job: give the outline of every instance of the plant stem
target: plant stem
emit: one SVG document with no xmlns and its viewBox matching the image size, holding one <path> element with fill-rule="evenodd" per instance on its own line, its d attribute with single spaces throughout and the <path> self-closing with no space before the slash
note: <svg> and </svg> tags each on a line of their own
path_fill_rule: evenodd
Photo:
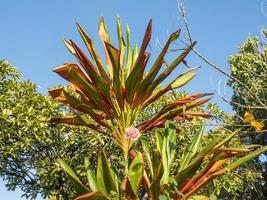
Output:
<svg viewBox="0 0 267 200">
<path fill-rule="evenodd" d="M 128 169 L 129 171 L 128 166 L 128 153 L 125 153 L 124 157 L 125 161 L 125 178 L 126 178 L 128 174 Z"/>
</svg>

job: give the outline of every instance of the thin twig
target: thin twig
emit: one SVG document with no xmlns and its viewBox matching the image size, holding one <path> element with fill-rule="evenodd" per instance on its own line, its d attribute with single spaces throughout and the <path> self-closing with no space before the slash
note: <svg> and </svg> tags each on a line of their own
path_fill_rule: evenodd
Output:
<svg viewBox="0 0 267 200">
<path fill-rule="evenodd" d="M 225 71 L 219 66 L 214 63 L 201 54 L 200 52 L 195 49 L 197 48 L 194 48 L 192 49 L 195 54 L 210 66 L 212 67 L 229 78 L 233 80 L 246 89 L 258 102 L 265 110 L 267 110 L 267 106 L 261 101 L 255 93 L 251 91 L 249 87 L 247 87 L 245 83 L 244 83 L 238 79 L 229 74 Z M 180 1 L 178 0 L 178 2 L 179 10 L 186 28 L 188 39 L 191 45 L 193 42 L 192 37 L 188 23 L 186 17 L 186 12 L 184 7 Z M 187 46 L 189 46 L 188 44 Z"/>
<path fill-rule="evenodd" d="M 243 108 L 252 109 L 258 109 L 265 110 L 265 108 L 260 106 L 247 106 L 239 103 L 232 100 L 233 101 L 228 100 L 226 97 L 222 96 L 221 95 L 222 100 L 228 103 L 230 103 L 238 106 Z"/>
</svg>

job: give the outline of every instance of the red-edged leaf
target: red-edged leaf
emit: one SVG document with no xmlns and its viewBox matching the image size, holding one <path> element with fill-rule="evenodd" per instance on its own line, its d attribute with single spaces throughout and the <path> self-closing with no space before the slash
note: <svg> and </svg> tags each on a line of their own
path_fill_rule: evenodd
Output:
<svg viewBox="0 0 267 200">
<path fill-rule="evenodd" d="M 185 111 L 185 115 L 197 116 L 200 117 L 208 119 L 212 117 L 215 117 L 211 114 L 210 114 L 202 112 L 191 111 L 187 111 L 186 113 Z"/>
<path fill-rule="evenodd" d="M 186 182 L 192 178 L 195 174 L 197 170 L 199 170 L 200 167 L 206 155 L 208 155 L 214 148 L 222 139 L 223 138 L 216 138 L 213 140 L 204 147 L 200 152 L 190 163 L 186 168 L 180 171 L 179 169 L 179 171 L 175 178 L 178 184 L 178 186 L 182 187 L 184 184 Z"/>
<path fill-rule="evenodd" d="M 99 74 L 95 67 L 88 58 L 82 50 L 71 40 L 70 39 L 70 44 L 71 44 L 77 56 L 76 56 L 79 62 L 86 72 L 88 76 L 89 76 L 93 83 L 97 83 L 97 77 L 99 77 Z"/>
<path fill-rule="evenodd" d="M 78 99 L 74 96 L 65 91 L 63 88 L 57 88 L 59 89 L 51 90 L 48 92 L 57 100 L 64 103 L 77 110 L 86 114 L 87 114 L 94 120 L 101 125 L 105 127 L 109 127 L 107 124 L 102 121 L 102 116 L 97 114 L 97 112 L 95 111 L 89 106 L 85 104 Z M 59 96 L 56 96 L 57 95 Z"/>
<path fill-rule="evenodd" d="M 88 113 L 92 112 L 92 108 L 83 102 L 78 99 L 74 96 L 70 94 L 66 91 L 65 91 L 63 87 L 55 89 L 53 89 L 48 91 L 51 96 L 56 100 L 70 106 L 71 107 L 81 112 L 85 113 L 89 114 Z"/>
<path fill-rule="evenodd" d="M 169 65 L 167 67 L 156 79 L 157 80 L 153 81 L 153 87 L 151 88 L 156 88 L 165 78 L 169 76 L 172 71 L 180 64 L 193 48 L 196 43 L 195 41 L 194 43 L 189 46 L 184 52 Z"/>
<path fill-rule="evenodd" d="M 143 95 L 143 99 L 147 99 L 153 92 L 157 86 L 169 76 L 172 72 L 184 59 L 189 53 L 192 49 L 196 43 L 195 41 L 192 45 L 191 45 L 178 57 L 169 65 L 167 65 L 166 69 L 150 84 L 149 85 L 147 91 L 145 95 Z"/>
<path fill-rule="evenodd" d="M 107 28 L 103 17 L 100 18 L 99 27 L 99 34 L 100 38 L 105 50 L 106 65 L 108 69 L 109 73 L 112 79 L 112 77 L 113 73 L 111 61 L 106 48 L 106 44 L 104 43 L 108 43 L 111 44 L 111 40 L 109 36 Z"/>
<path fill-rule="evenodd" d="M 197 182 L 202 180 L 202 178 L 206 178 L 204 177 L 211 173 L 212 173 L 217 170 L 228 161 L 225 158 L 224 160 L 220 160 L 216 162 L 214 162 L 208 167 L 210 168 L 206 168 L 203 172 L 201 172 L 194 177 L 194 178 L 190 180 L 185 184 L 179 188 L 181 192 L 185 194 L 185 193 L 197 184 Z"/>
<path fill-rule="evenodd" d="M 107 96 L 109 96 L 109 85 L 107 81 L 101 77 L 98 71 L 95 67 L 87 57 L 83 51 L 72 41 L 71 42 L 71 43 L 77 55 L 77 57 L 80 63 L 84 69 L 87 73 L 87 74 L 94 85 L 101 89 L 103 93 Z"/>
<path fill-rule="evenodd" d="M 74 85 L 81 90 L 82 93 L 86 95 L 86 97 L 95 105 L 91 107 L 95 107 L 95 106 L 99 107 L 97 108 L 102 110 L 108 115 L 112 114 L 110 110 L 111 109 L 113 108 L 113 105 L 109 97 L 107 97 L 91 83 L 91 82 L 83 72 L 77 65 L 73 64 L 65 64 L 63 65 L 55 68 L 54 71 L 55 72 Z"/>
<path fill-rule="evenodd" d="M 82 119 L 81 117 L 74 115 L 66 115 L 68 116 L 60 117 L 55 117 L 51 119 L 50 120 L 51 123 L 56 123 L 78 126 L 84 126 L 92 129 L 97 131 L 101 133 L 104 133 L 104 130 L 100 127 L 93 124 L 89 124 Z"/>
<path fill-rule="evenodd" d="M 151 68 L 148 73 L 148 74 L 142 81 L 139 88 L 138 87 L 137 99 L 139 99 L 144 93 L 148 88 L 148 87 L 152 82 L 156 76 L 159 71 L 161 67 L 164 62 L 164 58 L 166 54 L 171 43 L 175 41 L 179 36 L 180 34 L 180 30 L 176 31 L 177 32 L 172 33 L 162 50 L 160 54 Z"/>
<path fill-rule="evenodd" d="M 135 94 L 136 90 L 141 82 L 143 78 L 143 75 L 145 67 L 150 55 L 149 53 L 145 53 L 145 51 L 148 45 L 151 38 L 152 26 L 152 20 L 150 20 L 147 26 L 147 27 L 139 53 L 131 72 L 130 73 L 126 81 L 126 99 L 128 103 L 132 102 L 134 94 Z"/>
<path fill-rule="evenodd" d="M 97 89 L 97 91 L 99 94 L 99 96 L 104 95 L 105 97 L 109 102 L 110 105 L 112 103 L 110 97 L 110 84 L 103 79 L 96 68 L 95 67 L 90 61 L 81 49 L 72 41 L 71 42 L 71 43 L 77 55 L 77 57 L 80 63 L 83 67 L 92 82 Z"/>
<path fill-rule="evenodd" d="M 122 87 L 120 79 L 120 51 L 111 45 L 107 43 L 104 44 L 106 44 L 106 48 L 111 61 L 112 66 L 113 70 L 113 87 L 117 101 L 121 109 L 123 108 L 122 90 Z"/>
<path fill-rule="evenodd" d="M 143 103 L 143 109 L 144 108 L 146 107 L 159 98 L 164 94 L 172 89 L 174 89 L 172 85 L 181 78 L 189 72 L 193 71 L 197 69 L 199 69 L 199 67 L 193 67 L 178 75 L 175 79 L 162 89 L 155 94 L 148 98 L 149 99 L 144 99 L 144 101 L 139 99 L 140 100 L 136 101 L 139 105 L 141 104 L 145 101 L 144 105 Z M 195 74 L 192 74 L 190 78 L 188 79 L 183 83 L 181 81 L 181 83 L 178 87 L 178 84 L 175 89 L 181 87 L 189 81 L 195 77 Z"/>
<path fill-rule="evenodd" d="M 53 71 L 71 83 L 76 86 L 91 100 L 97 105 L 99 105 L 99 98 L 95 87 L 91 85 L 91 82 L 83 72 L 76 64 L 71 64 L 67 63 L 55 68 L 54 69 Z"/>
<path fill-rule="evenodd" d="M 254 151 L 243 157 L 231 163 L 219 170 L 218 170 L 204 178 L 189 191 L 187 193 L 184 197 L 188 197 L 195 193 L 206 185 L 213 179 L 224 174 L 229 171 L 234 169 L 244 163 L 256 157 L 262 153 L 266 151 L 267 151 L 267 147 L 263 147 L 259 149 Z"/>
<path fill-rule="evenodd" d="M 109 77 L 106 72 L 101 61 L 100 56 L 99 56 L 95 46 L 92 40 L 83 28 L 82 26 L 77 23 L 77 27 L 80 34 L 91 56 L 94 61 L 95 65 L 97 66 L 98 70 L 102 77 L 104 79 L 108 82 L 110 82 Z"/>
<path fill-rule="evenodd" d="M 151 119 L 140 125 L 139 124 L 141 130 L 144 130 L 148 128 L 147 126 L 151 127 L 158 123 L 159 122 L 163 123 L 164 121 L 173 119 L 181 113 L 185 114 L 185 111 L 203 104 L 210 100 L 210 98 L 209 98 L 194 102 L 197 99 L 206 96 L 211 95 L 211 93 L 204 93 L 202 94 L 197 94 L 178 99 L 173 102 L 168 104 L 160 110 L 160 111 L 153 115 Z M 175 107 L 180 106 L 177 108 Z M 186 106 L 184 107 L 181 106 Z"/>
<path fill-rule="evenodd" d="M 150 53 L 146 52 L 145 52 L 141 58 L 138 61 L 132 70 L 129 76 L 126 81 L 126 98 L 127 102 L 131 104 L 133 103 L 136 90 L 138 88 L 141 81 L 142 80 L 145 67 L 150 57 Z"/>
<path fill-rule="evenodd" d="M 160 115 L 154 114 L 158 116 L 153 116 L 152 119 L 146 121 L 142 123 L 137 126 L 140 131 L 142 132 L 146 132 L 146 131 L 155 127 L 161 127 L 163 123 L 168 120 L 189 120 L 193 119 L 189 116 L 186 116 L 185 113 L 186 113 L 185 111 L 203 104 L 210 100 L 212 98 L 208 98 L 194 103 L 190 105 L 183 108 L 179 107 L 180 108 L 174 109 L 169 111 L 164 114 Z"/>
<path fill-rule="evenodd" d="M 88 199 L 97 200 L 108 200 L 108 198 L 107 198 L 99 192 L 89 192 L 91 193 L 87 193 L 79 196 L 74 199 L 77 200 L 90 200 Z"/>
</svg>

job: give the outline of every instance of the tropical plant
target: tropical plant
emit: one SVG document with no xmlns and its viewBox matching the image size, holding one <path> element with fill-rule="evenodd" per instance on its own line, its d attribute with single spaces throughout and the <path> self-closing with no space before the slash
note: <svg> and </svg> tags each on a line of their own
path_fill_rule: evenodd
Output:
<svg viewBox="0 0 267 200">
<path fill-rule="evenodd" d="M 86 126 L 95 130 L 101 133 L 110 134 L 116 144 L 121 147 L 126 156 L 134 141 L 132 137 L 137 137 L 141 134 L 156 127 L 162 127 L 165 121 L 170 119 L 181 120 L 191 118 L 194 116 L 211 117 L 208 114 L 202 113 L 189 112 L 188 110 L 203 104 L 211 98 L 197 99 L 210 95 L 209 93 L 196 94 L 175 100 L 147 119 L 141 122 L 137 121 L 138 114 L 153 102 L 168 91 L 179 88 L 194 78 L 196 74 L 188 72 L 195 71 L 198 67 L 191 68 L 180 74 L 172 81 L 163 87 L 159 86 L 185 58 L 195 44 L 195 42 L 185 50 L 171 63 L 167 64 L 165 57 L 169 47 L 179 36 L 180 30 L 171 34 L 167 42 L 156 60 L 149 71 L 145 74 L 145 68 L 151 53 L 145 52 L 151 38 L 152 20 L 148 24 L 140 50 L 136 46 L 132 50 L 130 43 L 130 30 L 127 26 L 127 43 L 124 39 L 120 19 L 117 20 L 119 50 L 113 47 L 103 18 L 101 18 L 99 25 L 99 34 L 104 46 L 108 72 L 106 72 L 94 45 L 91 39 L 81 26 L 78 23 L 78 30 L 92 58 L 93 64 L 88 58 L 82 50 L 71 40 L 65 42 L 68 49 L 77 59 L 84 71 L 77 64 L 67 63 L 55 68 L 54 71 L 65 79 L 70 82 L 73 89 L 72 93 L 62 87 L 50 90 L 49 93 L 57 100 L 85 114 L 94 120 L 97 124 L 88 123 L 86 118 L 79 115 L 68 115 L 63 117 L 51 119 L 51 122 Z M 164 63 L 167 67 L 158 75 Z M 127 135 L 126 128 L 132 134 Z"/>
<path fill-rule="evenodd" d="M 68 49 L 77 59 L 83 70 L 76 64 L 68 63 L 54 69 L 54 71 L 71 83 L 72 90 L 68 90 L 63 87 L 50 90 L 52 97 L 78 111 L 75 115 L 52 118 L 51 122 L 72 125 L 86 126 L 102 134 L 110 137 L 122 150 L 125 160 L 125 167 L 124 176 L 120 177 L 111 167 L 103 148 L 99 154 L 95 173 L 90 168 L 87 158 L 84 163 L 89 184 L 85 185 L 63 160 L 59 159 L 58 163 L 67 174 L 78 196 L 76 199 L 141 199 L 145 198 L 156 199 L 164 198 L 183 199 L 192 198 L 197 192 L 214 178 L 221 175 L 266 151 L 267 147 L 256 145 L 249 146 L 242 148 L 229 148 L 228 143 L 238 131 L 232 133 L 226 137 L 218 137 L 201 148 L 200 144 L 204 129 L 204 123 L 200 128 L 188 150 L 182 158 L 179 168 L 172 171 L 172 166 L 176 150 L 176 127 L 167 120 L 191 120 L 195 116 L 208 118 L 212 115 L 192 110 L 208 101 L 211 98 L 197 99 L 210 95 L 209 93 L 197 94 L 176 99 L 166 105 L 147 119 L 140 121 L 138 117 L 144 109 L 164 94 L 188 83 L 196 75 L 188 73 L 198 68 L 191 68 L 179 75 L 172 81 L 165 86 L 160 85 L 182 61 L 183 62 L 195 43 L 188 47 L 169 65 L 164 58 L 171 43 L 178 38 L 180 30 L 171 35 L 155 62 L 146 74 L 145 70 L 150 54 L 145 51 L 151 37 L 152 22 L 150 20 L 139 52 L 136 47 L 132 50 L 130 44 L 130 31 L 127 26 L 127 42 L 125 43 L 119 17 L 117 22 L 119 50 L 113 47 L 103 18 L 100 18 L 99 34 L 104 46 L 108 73 L 104 68 L 92 40 L 78 23 L 78 29 L 85 43 L 93 61 L 89 60 L 83 51 L 71 40 L 65 42 Z M 154 147 L 143 141 L 141 150 L 135 148 L 136 141 L 140 141 L 151 129 L 163 127 L 166 123 L 166 128 L 162 131 L 157 132 Z M 242 155 L 238 160 L 232 160 L 233 157 Z M 193 198 L 205 199 L 209 197 L 199 196 Z M 163 63 L 167 67 L 160 73 Z"/>
<path fill-rule="evenodd" d="M 88 187 L 82 183 L 82 182 L 61 158 L 58 162 L 69 178 L 75 190 L 77 195 L 81 195 L 75 199 L 82 199 L 148 199 L 180 199 L 196 198 L 201 199 L 209 199 L 208 197 L 196 195 L 195 194 L 213 179 L 224 174 L 229 171 L 234 169 L 245 162 L 257 156 L 267 150 L 267 147 L 261 147 L 258 145 L 253 145 L 242 148 L 230 148 L 226 146 L 230 141 L 238 132 L 237 131 L 223 137 L 218 137 L 204 145 L 202 139 L 205 126 L 203 122 L 187 151 L 183 155 L 178 169 L 172 169 L 172 167 L 176 152 L 176 125 L 167 122 L 164 130 L 157 131 L 155 145 L 151 146 L 144 140 L 142 143 L 144 153 L 132 151 L 130 153 L 132 157 L 127 177 L 123 180 L 119 180 L 116 174 L 109 164 L 103 149 L 98 157 L 96 173 L 91 170 L 87 159 L 85 159 L 84 167 L 88 180 Z M 244 156 L 236 160 L 232 161 L 232 157 Z M 251 151 L 253 152 L 246 155 L 243 154 Z M 147 170 L 144 164 L 145 160 L 147 165 Z M 252 151 L 258 147 L 259 149 Z"/>
</svg>

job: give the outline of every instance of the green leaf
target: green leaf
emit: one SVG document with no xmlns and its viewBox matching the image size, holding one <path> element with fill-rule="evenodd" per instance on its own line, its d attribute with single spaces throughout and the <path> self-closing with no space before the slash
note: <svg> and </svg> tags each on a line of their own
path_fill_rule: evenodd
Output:
<svg viewBox="0 0 267 200">
<path fill-rule="evenodd" d="M 183 76 L 179 78 L 173 83 L 172 83 L 171 87 L 174 88 L 178 88 L 183 86 L 193 79 L 196 75 L 195 73 L 191 74 L 186 74 Z"/>
<path fill-rule="evenodd" d="M 198 154 L 187 166 L 187 167 L 178 173 L 177 174 L 175 178 L 178 184 L 179 185 L 180 185 L 187 180 L 194 176 L 196 171 L 198 170 L 201 164 L 204 159 L 205 156 L 210 153 L 215 146 L 223 139 L 221 138 L 217 138 L 213 140 L 202 149 Z"/>
<path fill-rule="evenodd" d="M 120 73 L 121 77 L 120 78 L 122 86 L 126 85 L 125 84 L 124 71 L 124 67 L 125 57 L 126 47 L 123 35 L 122 27 L 119 15 L 117 18 L 117 26 L 118 40 L 120 52 Z"/>
<path fill-rule="evenodd" d="M 108 163 L 104 150 L 102 150 L 99 155 L 98 157 L 97 168 L 97 189 L 103 194 L 107 197 L 111 194 L 112 191 L 117 193 L 117 189 L 115 180 L 112 174 L 112 171 Z"/>
<path fill-rule="evenodd" d="M 160 194 L 161 186 L 160 181 L 164 173 L 164 169 L 161 157 L 160 152 L 156 150 L 157 151 L 153 151 L 152 158 L 153 173 L 151 185 L 150 187 L 152 199 L 155 200 L 159 198 Z"/>
<path fill-rule="evenodd" d="M 135 43 L 132 53 L 132 60 L 131 67 L 129 71 L 130 74 L 132 70 L 137 59 L 139 50 L 138 51 L 138 47 Z"/>
<path fill-rule="evenodd" d="M 97 188 L 96 176 L 95 176 L 94 172 L 90 169 L 89 158 L 85 157 L 87 158 L 84 158 L 84 165 L 86 174 L 90 189 L 94 192 L 98 191 Z"/>
<path fill-rule="evenodd" d="M 132 63 L 132 55 L 130 41 L 130 29 L 128 25 L 127 24 L 126 31 L 127 47 L 127 57 L 126 68 L 125 72 L 126 76 L 126 80 L 127 79 L 131 71 Z"/>
<path fill-rule="evenodd" d="M 165 130 L 160 133 L 157 134 L 157 145 L 159 150 L 161 154 L 162 161 L 164 169 L 164 173 L 161 180 L 161 184 L 163 185 L 168 184 L 169 180 L 169 178 L 172 162 L 176 153 L 176 128 L 174 124 L 167 121 L 165 124 Z"/>
<path fill-rule="evenodd" d="M 232 66 L 231 69 L 234 73 L 235 72 L 237 71 L 237 68 L 234 66 Z"/>
<path fill-rule="evenodd" d="M 212 194 L 210 196 L 210 200 L 217 200 L 217 199 L 216 195 Z"/>
<path fill-rule="evenodd" d="M 216 150 L 224 145 L 230 141 L 236 134 L 240 132 L 241 129 L 237 129 L 237 130 L 233 132 L 227 136 L 219 143 L 215 146 L 212 152 L 216 151 Z"/>
<path fill-rule="evenodd" d="M 186 168 L 186 167 L 190 162 L 197 152 L 199 148 L 203 134 L 205 126 L 205 124 L 203 121 L 202 124 L 195 136 L 189 148 L 182 158 L 181 163 L 179 170 L 179 172 Z"/>
<path fill-rule="evenodd" d="M 149 143 L 146 141 L 142 141 L 142 146 L 144 153 L 148 166 L 150 170 L 151 176 L 153 176 L 153 167 L 150 154 L 151 150 Z"/>
<path fill-rule="evenodd" d="M 78 195 L 82 195 L 87 193 L 91 191 L 87 188 L 87 187 L 83 185 L 79 178 L 77 176 L 71 169 L 62 159 L 58 159 L 57 163 L 58 163 L 65 172 L 67 175 L 74 189 L 77 194 Z"/>
<path fill-rule="evenodd" d="M 143 108 L 146 107 L 159 98 L 164 94 L 172 89 L 177 89 L 178 88 L 184 86 L 181 84 L 177 85 L 176 88 L 175 88 L 172 86 L 178 79 L 183 78 L 183 76 L 187 74 L 187 73 L 195 70 L 201 68 L 199 67 L 194 67 L 192 68 L 191 68 L 178 75 L 174 80 L 164 87 L 162 89 L 158 86 L 154 91 L 152 96 L 149 97 L 149 99 L 146 99 L 144 105 L 143 103 Z M 157 91 L 157 88 L 160 88 L 160 90 Z M 191 80 L 190 78 L 189 82 Z"/>
<path fill-rule="evenodd" d="M 138 193 L 138 192 L 142 178 L 143 174 L 143 160 L 141 152 L 140 154 L 139 152 L 132 162 L 129 168 L 128 177 L 128 179 L 133 190 L 136 196 Z"/>
<path fill-rule="evenodd" d="M 226 170 L 227 171 L 232 170 L 246 162 L 252 159 L 265 152 L 266 150 L 267 152 L 267 146 L 265 146 L 261 148 L 252 152 L 245 156 L 233 162 L 222 169 L 222 170 Z"/>
</svg>

